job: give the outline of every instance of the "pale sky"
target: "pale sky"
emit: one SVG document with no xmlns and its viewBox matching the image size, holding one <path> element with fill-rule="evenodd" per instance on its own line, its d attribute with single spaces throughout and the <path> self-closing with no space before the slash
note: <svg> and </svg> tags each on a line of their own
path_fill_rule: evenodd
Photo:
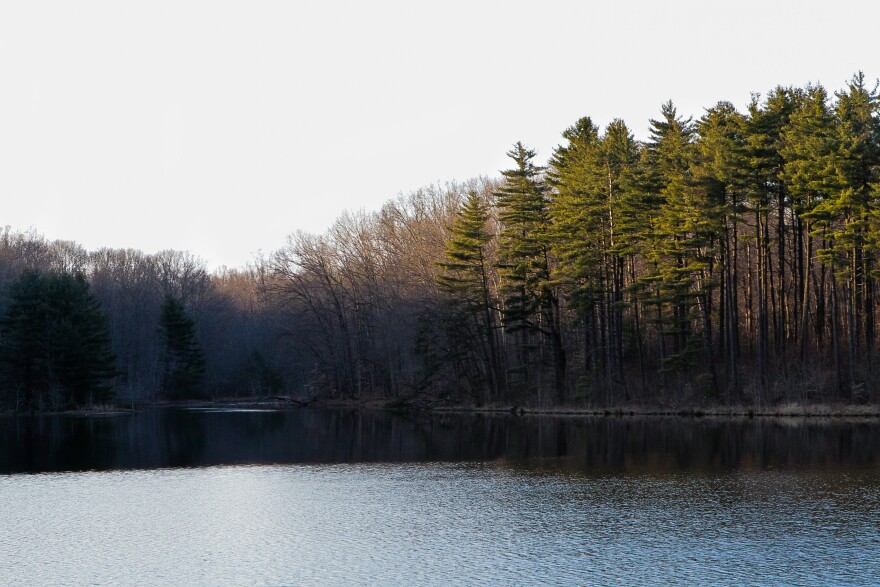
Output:
<svg viewBox="0 0 880 587">
<path fill-rule="evenodd" d="M 672 98 L 681 113 L 697 116 L 720 99 L 744 108 L 752 92 L 765 92 L 775 86 L 819 81 L 833 92 L 861 68 L 871 81 L 880 76 L 879 3 L 872 0 L 711 2 L 707 1 L 337 1 L 107 0 L 0 0 L 0 226 L 37 230 L 50 239 L 76 240 L 87 248 L 130 247 L 152 252 L 167 248 L 192 251 L 213 266 L 242 266 L 259 250 L 271 252 L 295 229 L 323 232 L 344 209 L 377 209 L 388 199 L 432 183 L 496 174 L 508 165 L 505 153 L 517 139 L 538 151 L 539 163 L 547 160 L 564 129 L 586 114 L 601 126 L 622 117 L 641 139 L 646 138 L 649 118 L 658 116 L 661 103 Z"/>
</svg>

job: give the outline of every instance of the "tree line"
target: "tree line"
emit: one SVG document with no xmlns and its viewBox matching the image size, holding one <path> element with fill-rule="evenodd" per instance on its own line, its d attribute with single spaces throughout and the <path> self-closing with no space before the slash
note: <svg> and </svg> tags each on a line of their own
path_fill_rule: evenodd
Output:
<svg viewBox="0 0 880 587">
<path fill-rule="evenodd" d="M 880 241 L 880 125 L 877 89 L 860 72 L 833 96 L 820 85 L 775 88 L 763 97 L 754 94 L 744 113 L 722 100 L 696 120 L 680 116 L 671 101 L 663 105 L 646 141 L 638 141 L 621 119 L 601 129 L 585 116 L 566 129 L 545 167 L 536 163 L 536 153 L 518 142 L 509 152 L 511 165 L 498 180 L 482 180 L 418 194 L 371 214 L 345 215 L 325 236 L 298 234 L 269 261 L 277 295 L 289 299 L 315 336 L 315 383 L 334 394 L 405 393 L 482 403 L 585 404 L 816 401 L 876 401 L 876 258 Z"/>
<path fill-rule="evenodd" d="M 416 398 L 432 402 L 613 405 L 628 404 L 762 403 L 788 401 L 876 401 L 877 255 L 880 244 L 880 122 L 877 89 L 860 73 L 832 95 L 820 85 L 778 88 L 752 98 L 744 112 L 721 101 L 695 120 L 681 116 L 670 101 L 663 105 L 646 141 L 639 141 L 621 119 L 601 129 L 586 116 L 568 128 L 544 166 L 535 152 L 519 142 L 508 152 L 511 166 L 497 177 L 431 186 L 387 202 L 379 211 L 344 212 L 324 234 L 293 233 L 284 247 L 239 270 L 207 271 L 202 261 L 187 253 L 104 249 L 88 253 L 73 242 L 48 242 L 33 233 L 0 233 L 0 285 L 6 293 L 0 306 L 4 404 L 48 405 L 202 397 L 278 395 L 344 398 Z M 75 357 L 76 341 L 92 341 L 96 365 Z M 39 299 L 44 309 L 28 318 L 27 309 Z M 80 374 L 64 375 L 67 364 L 79 365 Z M 39 336 L 21 324 L 42 324 Z"/>
<path fill-rule="evenodd" d="M 0 335 L 0 409 L 29 410 L 57 410 L 94 405 L 125 404 L 170 400 L 263 395 L 282 392 L 278 366 L 285 349 L 275 343 L 275 319 L 257 290 L 256 268 L 210 273 L 202 260 L 188 253 L 168 250 L 152 255 L 129 249 L 103 249 L 89 252 L 71 241 L 48 241 L 36 232 L 15 232 L 8 228 L 0 230 Z"/>
</svg>

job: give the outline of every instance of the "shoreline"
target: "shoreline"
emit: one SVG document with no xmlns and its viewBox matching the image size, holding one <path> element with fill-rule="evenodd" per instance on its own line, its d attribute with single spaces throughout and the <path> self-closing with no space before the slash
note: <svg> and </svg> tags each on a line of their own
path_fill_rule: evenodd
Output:
<svg viewBox="0 0 880 587">
<path fill-rule="evenodd" d="M 663 406 L 631 405 L 610 407 L 594 406 L 524 406 L 511 404 L 483 406 L 469 405 L 437 405 L 400 398 L 331 400 L 323 399 L 298 400 L 285 397 L 261 398 L 219 398 L 211 400 L 158 401 L 130 406 L 114 406 L 108 405 L 70 410 L 16 413 L 11 410 L 0 412 L 2 416 L 120 416 L 155 408 L 228 409 L 271 409 L 275 410 L 312 409 L 339 409 L 406 413 L 511 415 L 520 416 L 573 417 L 741 418 L 819 418 L 880 420 L 880 405 L 872 404 L 817 403 L 813 404 L 788 403 L 772 406 Z"/>
<path fill-rule="evenodd" d="M 786 403 L 773 406 L 665 406 L 631 405 L 610 407 L 596 406 L 526 406 L 511 404 L 482 406 L 470 405 L 432 405 L 428 403 L 394 398 L 341 400 L 317 399 L 304 402 L 279 400 L 227 400 L 219 399 L 206 405 L 213 407 L 233 406 L 244 407 L 316 408 L 395 412 L 420 412 L 438 414 L 510 414 L 521 416 L 579 417 L 669 417 L 690 418 L 713 417 L 746 418 L 843 418 L 880 419 L 880 404 L 817 403 L 813 404 Z"/>
<path fill-rule="evenodd" d="M 556 417 L 571 416 L 610 417 L 670 417 L 689 418 L 718 417 L 741 418 L 857 418 L 880 419 L 880 406 L 832 406 L 825 404 L 814 406 L 788 405 L 776 407 L 750 408 L 742 407 L 684 408 L 667 408 L 635 406 L 608 408 L 583 408 L 561 407 L 539 408 L 520 407 L 500 408 L 470 408 L 438 407 L 431 411 L 438 413 L 495 413 L 512 412 L 518 415 L 529 416 L 552 416 Z"/>
</svg>

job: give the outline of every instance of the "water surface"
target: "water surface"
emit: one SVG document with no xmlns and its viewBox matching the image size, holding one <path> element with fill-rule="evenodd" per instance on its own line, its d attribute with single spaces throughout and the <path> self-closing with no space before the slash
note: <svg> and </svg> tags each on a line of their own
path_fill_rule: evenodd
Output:
<svg viewBox="0 0 880 587">
<path fill-rule="evenodd" d="M 880 561 L 880 427 L 870 422 L 816 421 L 542 418 L 467 415 L 401 416 L 306 410 L 282 412 L 156 410 L 127 416 L 7 418 L 0 426 L 0 585 L 131 585 L 158 584 L 243 585 L 794 584 L 878 584 Z"/>
</svg>

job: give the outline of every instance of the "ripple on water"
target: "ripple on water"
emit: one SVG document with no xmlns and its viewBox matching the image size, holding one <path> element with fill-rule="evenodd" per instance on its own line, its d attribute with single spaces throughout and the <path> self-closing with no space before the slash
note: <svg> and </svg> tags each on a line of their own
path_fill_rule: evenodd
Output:
<svg viewBox="0 0 880 587">
<path fill-rule="evenodd" d="M 785 472 L 753 470 L 723 474 L 589 475 L 523 463 L 256 466 L 0 476 L 0 585 L 73 585 L 178 584 L 201 585 L 292 585 L 655 584 L 873 584 L 880 575 L 880 486 L 874 473 Z"/>
</svg>

